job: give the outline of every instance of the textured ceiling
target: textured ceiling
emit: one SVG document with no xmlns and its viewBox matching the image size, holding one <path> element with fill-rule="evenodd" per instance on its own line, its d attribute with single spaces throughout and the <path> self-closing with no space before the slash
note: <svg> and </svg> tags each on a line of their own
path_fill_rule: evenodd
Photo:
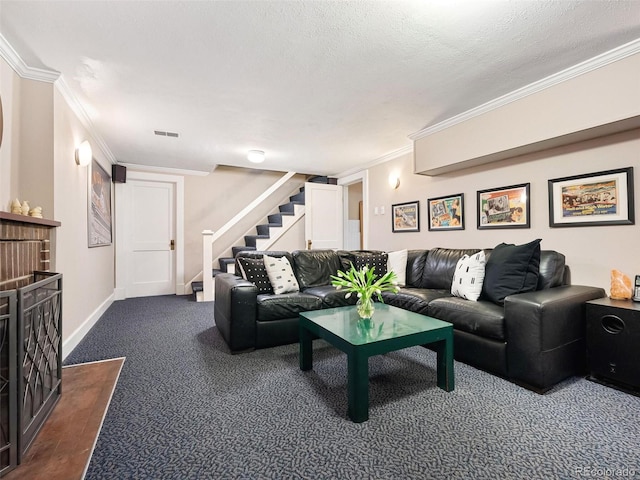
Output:
<svg viewBox="0 0 640 480">
<path fill-rule="evenodd" d="M 261 168 L 323 174 L 344 172 L 410 146 L 409 135 L 640 37 L 640 1 L 517 1 L 455 0 L 425 1 L 122 1 L 1 1 L 0 6 L 0 32 L 29 67 L 58 71 L 90 119 L 97 136 L 102 139 L 118 162 L 208 171 L 217 164 L 247 166 L 246 153 L 248 149 L 265 149 L 268 158 Z M 178 132 L 179 138 L 154 135 L 154 130 Z"/>
</svg>

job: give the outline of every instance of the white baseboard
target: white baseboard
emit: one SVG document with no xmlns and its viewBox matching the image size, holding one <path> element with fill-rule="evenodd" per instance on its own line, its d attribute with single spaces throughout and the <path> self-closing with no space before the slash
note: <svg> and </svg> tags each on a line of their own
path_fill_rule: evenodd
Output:
<svg viewBox="0 0 640 480">
<path fill-rule="evenodd" d="M 114 301 L 115 292 L 109 296 L 70 336 L 66 341 L 63 341 L 62 348 L 62 359 L 63 361 L 80 342 L 89 331 L 97 322 L 99 319 L 111 305 Z"/>
<path fill-rule="evenodd" d="M 126 292 L 125 288 L 115 288 L 114 293 L 114 299 L 117 300 L 122 300 L 126 299 Z"/>
</svg>

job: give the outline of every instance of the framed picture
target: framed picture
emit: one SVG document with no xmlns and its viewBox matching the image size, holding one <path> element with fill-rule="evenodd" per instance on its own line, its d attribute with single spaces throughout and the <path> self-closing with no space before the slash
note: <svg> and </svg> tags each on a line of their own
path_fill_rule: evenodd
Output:
<svg viewBox="0 0 640 480">
<path fill-rule="evenodd" d="M 548 181 L 549 204 L 549 227 L 595 226 L 608 225 L 634 225 L 634 215 L 633 167 L 604 171 L 593 173 L 554 179 Z"/>
<path fill-rule="evenodd" d="M 93 247 L 110 245 L 112 241 L 111 200 L 111 179 L 109 175 L 95 159 L 92 159 L 91 166 L 89 171 L 88 212 L 88 246 Z"/>
<path fill-rule="evenodd" d="M 477 229 L 512 228 L 530 228 L 530 200 L 529 195 L 530 183 L 510 186 L 479 191 L 477 193 L 478 217 Z"/>
<path fill-rule="evenodd" d="M 460 193 L 453 195 L 428 199 L 428 208 L 429 222 L 428 231 L 460 230 L 464 230 L 464 215 L 463 206 L 464 194 Z"/>
<path fill-rule="evenodd" d="M 405 203 L 392 205 L 392 232 L 420 232 L 419 217 L 419 201 Z"/>
</svg>

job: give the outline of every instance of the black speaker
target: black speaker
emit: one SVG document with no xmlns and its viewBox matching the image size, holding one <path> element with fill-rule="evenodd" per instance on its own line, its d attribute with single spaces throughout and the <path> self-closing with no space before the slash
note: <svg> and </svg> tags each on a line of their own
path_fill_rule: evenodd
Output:
<svg viewBox="0 0 640 480">
<path fill-rule="evenodd" d="M 618 386 L 640 392 L 640 303 L 606 298 L 587 302 L 586 308 L 587 316 L 587 357 L 589 370 L 593 379 L 611 383 Z"/>
<path fill-rule="evenodd" d="M 126 167 L 121 165 L 113 164 L 112 167 L 112 179 L 113 183 L 126 183 Z"/>
</svg>

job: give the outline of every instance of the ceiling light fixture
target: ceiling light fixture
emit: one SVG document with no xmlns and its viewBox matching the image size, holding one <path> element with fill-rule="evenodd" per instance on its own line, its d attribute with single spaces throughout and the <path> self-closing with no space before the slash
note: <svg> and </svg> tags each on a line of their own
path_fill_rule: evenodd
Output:
<svg viewBox="0 0 640 480">
<path fill-rule="evenodd" d="M 260 150 L 250 150 L 247 155 L 247 158 L 250 162 L 255 163 L 262 163 L 265 159 L 265 152 Z"/>
<path fill-rule="evenodd" d="M 75 160 L 78 166 L 88 166 L 91 161 L 92 157 L 92 149 L 90 143 L 85 139 L 78 147 L 75 152 Z"/>
</svg>

